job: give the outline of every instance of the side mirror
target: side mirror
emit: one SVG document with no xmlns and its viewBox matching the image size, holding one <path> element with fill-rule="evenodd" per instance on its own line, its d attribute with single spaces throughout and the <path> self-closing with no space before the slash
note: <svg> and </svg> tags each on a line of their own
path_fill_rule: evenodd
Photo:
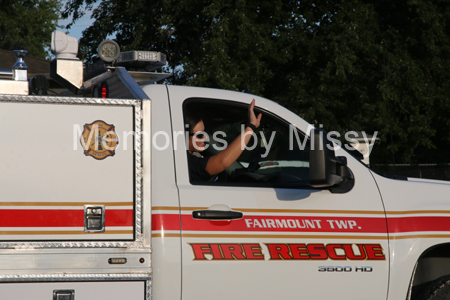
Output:
<svg viewBox="0 0 450 300">
<path fill-rule="evenodd" d="M 311 141 L 310 152 L 310 157 L 309 180 L 312 187 L 324 188 L 325 187 L 333 187 L 331 192 L 347 192 L 354 186 L 354 178 L 352 172 L 347 166 L 347 158 L 342 156 L 337 158 L 335 155 L 333 142 L 327 139 L 327 131 L 316 129 L 312 129 L 310 137 Z"/>
</svg>

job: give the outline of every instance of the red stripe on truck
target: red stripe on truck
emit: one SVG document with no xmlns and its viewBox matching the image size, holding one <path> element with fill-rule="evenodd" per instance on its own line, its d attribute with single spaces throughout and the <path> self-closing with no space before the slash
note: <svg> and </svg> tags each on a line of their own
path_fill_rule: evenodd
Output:
<svg viewBox="0 0 450 300">
<path fill-rule="evenodd" d="M 33 209 L 6 209 L 0 210 L 0 227 L 84 227 L 84 210 L 73 210 L 55 209 L 51 210 Z M 110 210 L 106 209 L 105 214 L 105 226 L 133 226 L 133 219 L 134 217 L 133 210 Z"/>
<path fill-rule="evenodd" d="M 278 216 L 249 216 L 239 220 L 225 221 L 214 221 L 193 219 L 192 215 L 181 215 L 181 222 L 182 230 L 189 231 L 217 231 L 240 232 L 244 231 L 251 232 L 343 232 L 380 233 L 386 233 L 386 222 L 384 218 L 374 218 L 356 217 L 352 218 L 332 217 Z M 152 226 L 152 230 L 156 231 L 163 230 L 180 230 L 179 225 L 180 216 L 176 214 L 153 214 Z"/>
<path fill-rule="evenodd" d="M 417 216 L 415 217 L 402 217 L 396 218 L 390 217 L 387 219 L 388 223 L 389 231 L 391 233 L 416 232 L 435 232 L 450 231 L 450 217 L 436 216 Z"/>
</svg>

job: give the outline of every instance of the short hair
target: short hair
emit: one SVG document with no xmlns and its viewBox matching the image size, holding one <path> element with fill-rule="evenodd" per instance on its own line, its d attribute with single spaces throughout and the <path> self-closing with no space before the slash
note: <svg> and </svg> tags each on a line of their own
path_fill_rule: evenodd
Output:
<svg viewBox="0 0 450 300">
<path fill-rule="evenodd" d="M 185 125 L 188 125 L 189 132 L 192 133 L 192 131 L 197 124 L 201 121 L 202 121 L 202 116 L 198 111 L 191 108 L 186 108 L 185 111 Z"/>
</svg>

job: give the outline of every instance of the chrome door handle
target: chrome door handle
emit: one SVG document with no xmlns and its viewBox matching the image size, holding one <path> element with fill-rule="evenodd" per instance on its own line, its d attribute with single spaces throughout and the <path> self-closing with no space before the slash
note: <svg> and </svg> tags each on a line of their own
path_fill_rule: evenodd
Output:
<svg viewBox="0 0 450 300">
<path fill-rule="evenodd" d="M 243 214 L 242 212 L 234 211 L 212 210 L 197 210 L 192 212 L 192 216 L 194 219 L 219 220 L 243 219 Z"/>
</svg>

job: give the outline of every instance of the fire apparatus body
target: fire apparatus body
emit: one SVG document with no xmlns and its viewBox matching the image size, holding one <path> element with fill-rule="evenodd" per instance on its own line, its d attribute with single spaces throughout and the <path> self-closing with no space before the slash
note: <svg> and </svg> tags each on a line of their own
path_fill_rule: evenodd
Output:
<svg viewBox="0 0 450 300">
<path fill-rule="evenodd" d="M 0 85 L 9 91 L 0 95 L 0 215 L 0 299 L 76 300 L 99 299 L 270 299 L 288 297 L 323 299 L 425 299 L 423 291 L 435 291 L 436 297 L 448 290 L 446 278 L 450 273 L 450 230 L 449 183 L 429 180 L 386 178 L 375 173 L 341 148 L 329 149 L 330 143 L 325 132 L 315 129 L 297 115 L 269 100 L 249 94 L 213 89 L 152 84 L 166 75 L 157 73 L 126 71 L 127 64 L 104 67 L 92 77 L 80 80 L 59 67 L 78 67 L 76 60 L 59 62 L 58 58 L 53 67 L 54 78 L 78 95 L 35 96 L 27 95 L 25 84 L 17 84 L 18 94 L 6 83 L 15 81 L 15 69 Z M 236 136 L 246 118 L 247 108 L 252 99 L 256 99 L 256 111 L 263 114 L 261 126 L 243 154 L 223 175 L 206 182 L 190 181 L 186 142 L 187 135 L 184 119 L 186 109 L 208 112 L 203 116 L 209 141 L 206 154 L 212 155 Z M 152 55 L 161 63 L 161 54 L 136 52 L 129 56 L 142 57 Z M 79 97 L 86 92 L 94 97 Z"/>
</svg>

